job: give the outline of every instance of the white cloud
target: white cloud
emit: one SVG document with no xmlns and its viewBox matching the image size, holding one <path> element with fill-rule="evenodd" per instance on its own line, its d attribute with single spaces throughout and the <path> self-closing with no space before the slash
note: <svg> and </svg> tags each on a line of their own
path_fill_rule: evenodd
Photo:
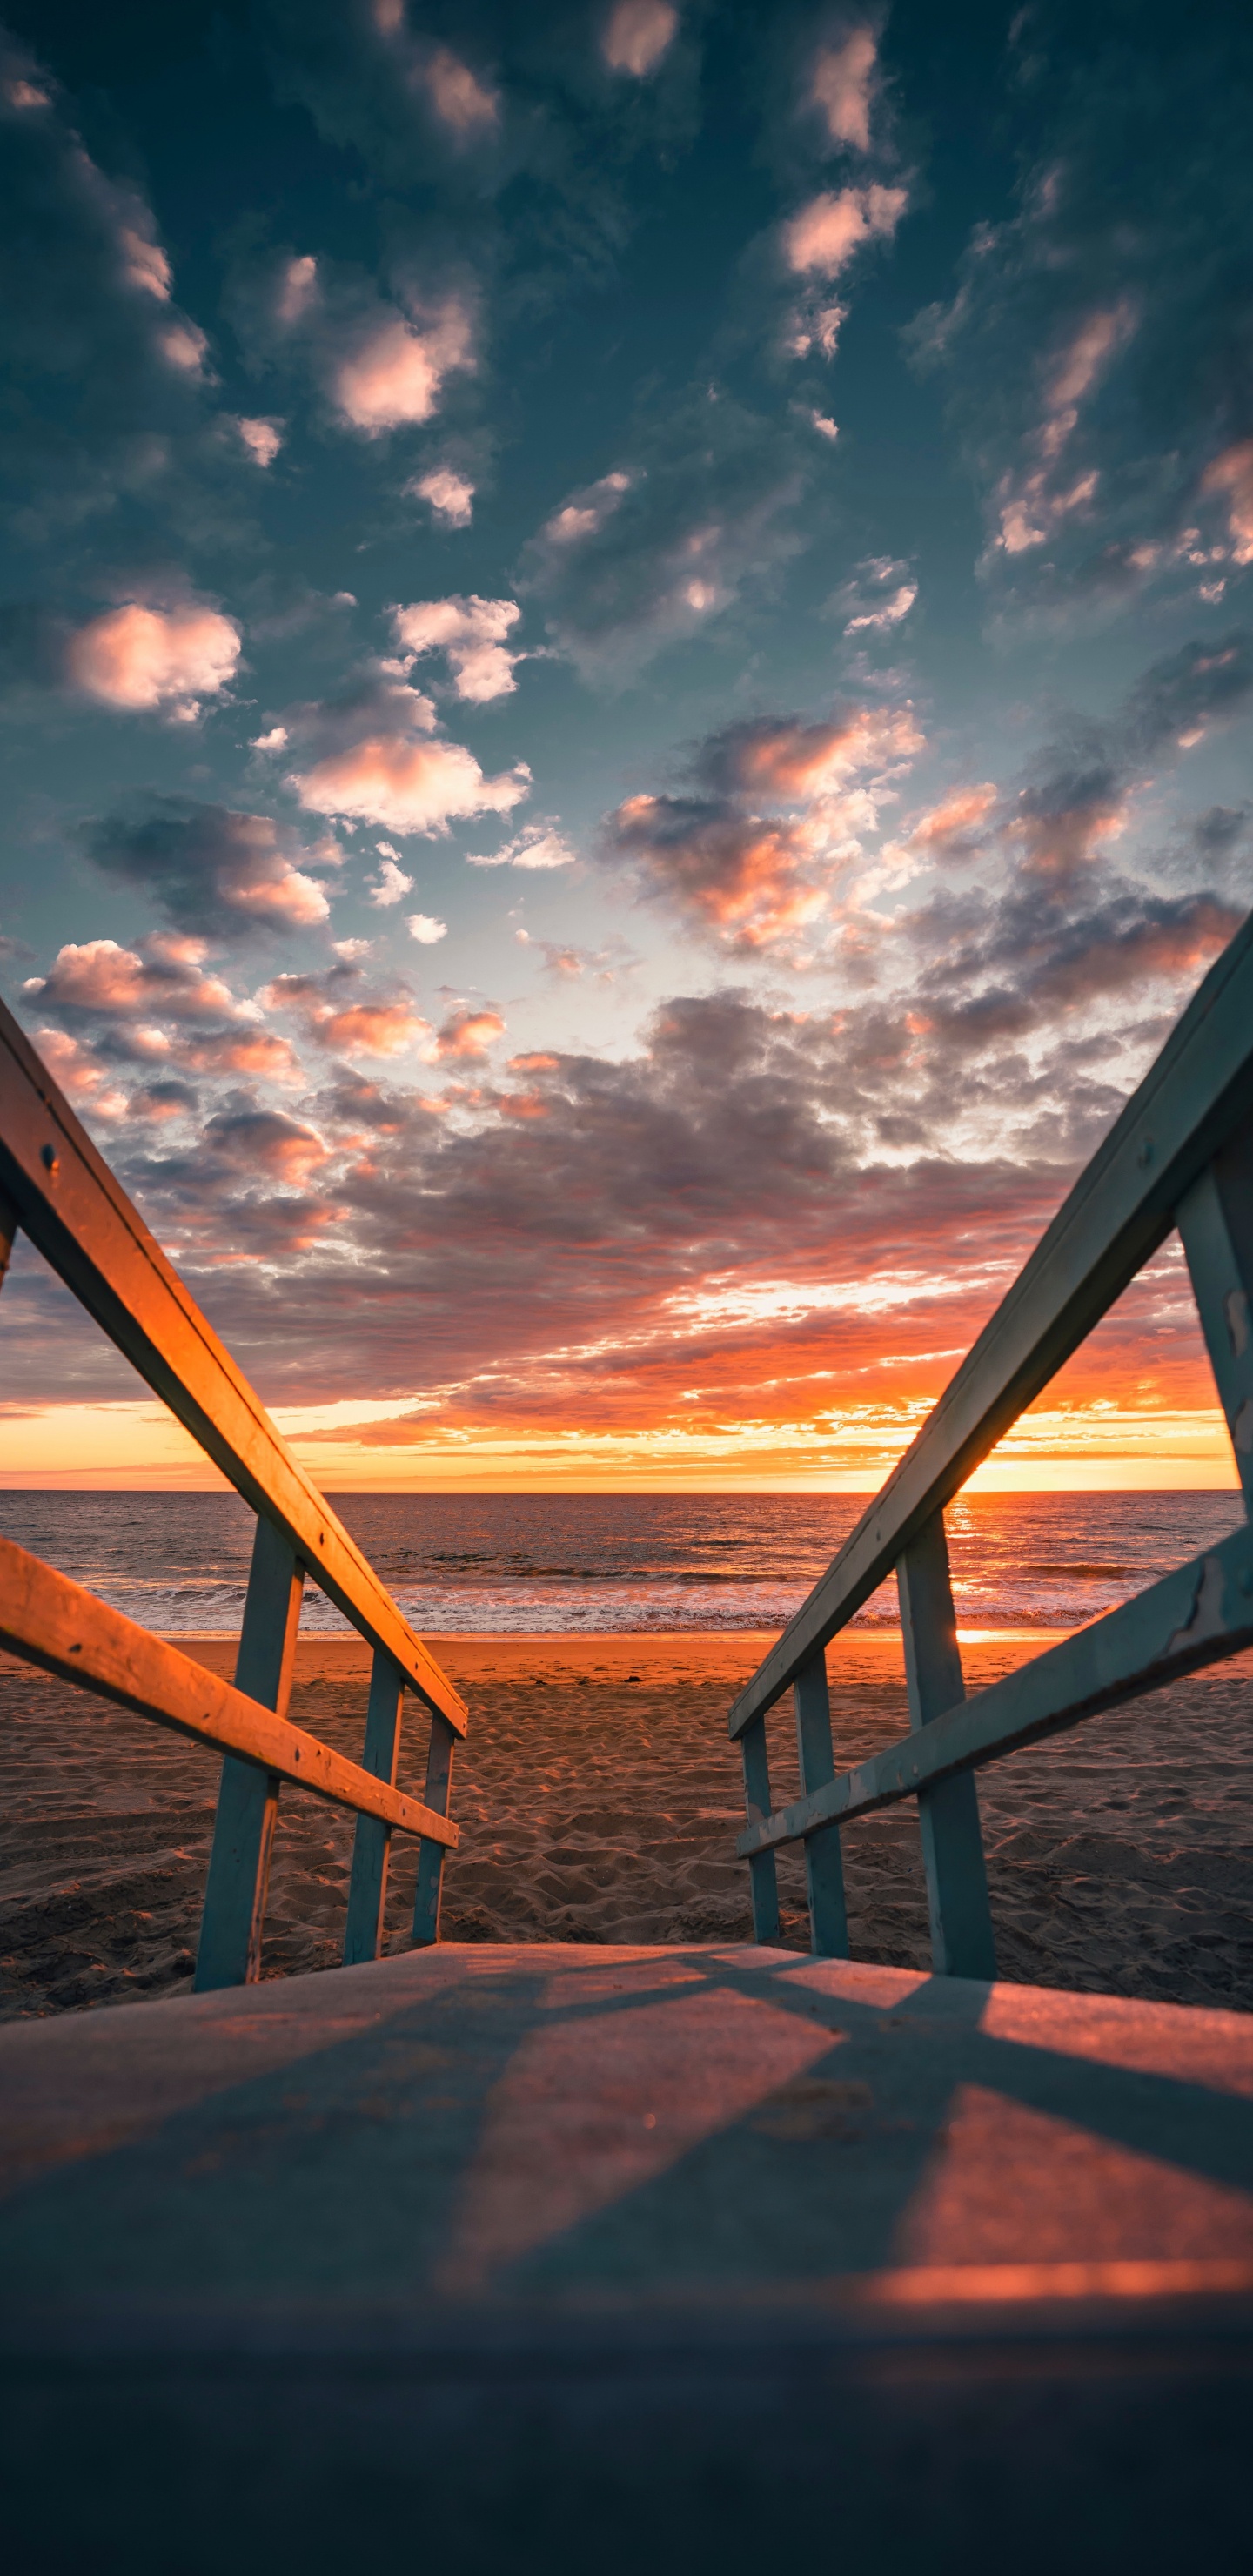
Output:
<svg viewBox="0 0 1253 2576">
<path fill-rule="evenodd" d="M 83 694 L 103 704 L 126 710 L 161 710 L 182 720 L 194 717 L 203 699 L 220 694 L 234 677 L 241 649 L 240 633 L 230 619 L 198 603 L 161 611 L 131 601 L 90 621 L 68 641 L 66 664 L 70 682 Z"/>
<path fill-rule="evenodd" d="M 416 913 L 407 917 L 407 925 L 411 937 L 421 945 L 435 945 L 447 935 L 447 924 L 433 917 L 420 913 Z"/>
<path fill-rule="evenodd" d="M 867 559 L 858 565 L 855 575 L 835 592 L 827 605 L 827 613 L 843 618 L 845 634 L 892 629 L 907 617 L 917 598 L 917 582 L 907 562 L 884 557 Z"/>
<path fill-rule="evenodd" d="M 407 496 L 425 500 L 435 517 L 451 528 L 462 528 L 471 525 L 475 486 L 465 477 L 449 468 L 438 468 L 419 478 L 415 478 L 404 487 Z"/>
<path fill-rule="evenodd" d="M 467 863 L 474 866 L 491 868 L 508 865 L 525 870 L 541 871 L 556 869 L 574 863 L 577 854 L 562 837 L 558 829 L 553 825 L 537 824 L 507 843 L 497 853 L 489 855 L 467 855 Z"/>
<path fill-rule="evenodd" d="M 414 881 L 401 867 L 394 852 L 385 849 L 381 866 L 368 894 L 368 900 L 375 908 L 388 908 L 400 902 L 413 888 Z"/>
<path fill-rule="evenodd" d="M 678 25 L 678 11 L 665 0 L 616 0 L 602 35 L 602 53 L 609 68 L 643 79 L 658 66 L 673 41 Z"/>
<path fill-rule="evenodd" d="M 515 690 L 514 666 L 518 656 L 507 651 L 504 641 L 520 617 L 519 605 L 509 600 L 487 600 L 474 595 L 397 607 L 392 613 L 396 638 L 414 658 L 436 650 L 445 653 L 458 697 L 472 703 L 485 703 Z"/>
</svg>

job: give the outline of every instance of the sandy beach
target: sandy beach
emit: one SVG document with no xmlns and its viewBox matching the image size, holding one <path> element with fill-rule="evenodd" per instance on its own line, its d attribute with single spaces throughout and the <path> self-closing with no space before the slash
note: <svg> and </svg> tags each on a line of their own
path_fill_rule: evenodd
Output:
<svg viewBox="0 0 1253 2576">
<path fill-rule="evenodd" d="M 469 1702 L 472 1722 L 453 1785 L 463 1844 L 447 1870 L 443 1931 L 450 1940 L 662 1941 L 748 1937 L 747 1873 L 732 1852 L 742 1813 L 738 1756 L 726 1737 L 726 1707 L 771 1640 L 764 1634 L 448 1637 L 430 1642 Z M 1017 1980 L 1253 2009 L 1253 1874 L 1246 1823 L 1253 1768 L 1248 1713 L 1253 1658 L 1241 1658 L 979 1774 L 1001 1974 Z M 7 2017 L 185 1990 L 190 1981 L 216 1793 L 217 1757 L 8 1658 L 0 1658 L 0 1755 L 5 1791 L 0 1840 L 0 2014 Z M 319 1800 L 288 1792 L 280 1806 L 263 1973 L 331 1967 L 338 1961 L 353 1820 Z M 844 1838 L 854 1956 L 907 1967 L 928 1964 L 925 1900 L 914 1812 L 904 1808 L 848 1828 Z M 899 1638 L 867 1635 L 844 1643 L 830 1660 L 837 1758 L 851 1763 L 907 1729 Z M 347 1753 L 359 1755 L 369 1657 L 355 1638 L 302 1638 L 291 1716 Z M 396 1839 L 387 1915 L 389 1948 L 407 1947 L 416 1847 Z M 973 1690 L 1038 1648 L 1040 1637 L 973 1642 L 962 1650 Z M 786 1942 L 807 1947 L 800 1857 L 784 1854 L 780 1868 Z M 796 1784 L 790 1705 L 772 1720 L 776 1797 Z M 426 1731 L 412 1702 L 400 1785 L 421 1789 Z M 227 1677 L 234 1668 L 231 1638 L 175 1641 Z"/>
</svg>

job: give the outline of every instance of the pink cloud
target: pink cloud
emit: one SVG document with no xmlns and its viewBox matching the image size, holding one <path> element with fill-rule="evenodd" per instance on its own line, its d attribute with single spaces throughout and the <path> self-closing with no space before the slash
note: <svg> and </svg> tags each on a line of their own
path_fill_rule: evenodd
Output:
<svg viewBox="0 0 1253 2576">
<path fill-rule="evenodd" d="M 426 88 L 437 113 L 456 136 L 466 138 L 498 125 L 500 116 L 499 96 L 482 83 L 468 65 L 443 45 L 430 56 L 423 75 Z"/>
<path fill-rule="evenodd" d="M 864 188 L 851 188 L 819 194 L 783 228 L 783 247 L 788 266 L 797 275 L 835 278 L 859 249 L 876 238 L 891 238 L 907 206 L 907 190 L 874 184 Z"/>
<path fill-rule="evenodd" d="M 482 1059 L 505 1033 L 506 1024 L 500 1013 L 489 1007 L 476 1010 L 466 1007 L 449 1014 L 439 1029 L 435 1046 L 436 1055 L 443 1060 Z"/>
<path fill-rule="evenodd" d="M 964 857 L 972 854 L 978 843 L 980 828 L 996 803 L 998 791 L 993 783 L 983 782 L 958 788 L 936 806 L 922 815 L 908 835 L 908 847 L 930 856 Z"/>
<path fill-rule="evenodd" d="M 67 650 L 67 673 L 73 685 L 83 694 L 107 706 L 129 710 L 161 710 L 179 718 L 193 718 L 204 698 L 220 694 L 234 678 L 241 650 L 240 632 L 228 617 L 198 604 L 160 611 L 131 601 L 89 622 L 71 638 Z"/>
<path fill-rule="evenodd" d="M 176 1019 L 235 1018 L 252 1006 L 239 1005 L 222 979 L 202 971 L 205 943 L 171 934 L 154 934 L 143 942 L 142 952 L 129 950 L 109 938 L 62 945 L 47 978 L 29 978 L 23 989 L 48 1005 L 110 1017 L 128 1017 L 141 1013 Z"/>
<path fill-rule="evenodd" d="M 877 57 L 877 39 L 871 28 L 863 26 L 850 32 L 841 44 L 820 50 L 813 67 L 810 99 L 824 116 L 832 142 L 851 146 L 866 154 L 870 147 L 870 94 Z"/>
<path fill-rule="evenodd" d="M 126 1094 L 118 1089 L 107 1069 L 97 1059 L 90 1048 L 64 1031 L 47 1026 L 35 1032 L 35 1043 L 44 1063 L 60 1087 L 71 1099 L 80 1101 L 97 1117 L 115 1119 L 125 1115 L 128 1106 Z"/>
<path fill-rule="evenodd" d="M 505 641 L 522 614 L 517 604 L 509 600 L 489 600 L 473 595 L 398 607 L 392 613 L 397 640 L 415 657 L 438 650 L 446 655 L 458 697 L 472 703 L 485 703 L 515 690 L 514 665 L 518 657 L 507 650 Z"/>
<path fill-rule="evenodd" d="M 1206 496 L 1219 495 L 1226 500 L 1234 561 L 1241 566 L 1253 563 L 1253 439 L 1237 443 L 1224 451 L 1209 464 L 1202 478 L 1201 490 Z"/>
<path fill-rule="evenodd" d="M 449 820 L 483 811 L 509 811 L 529 792 L 529 777 L 516 772 L 486 779 L 473 755 L 462 746 L 441 741 L 419 742 L 377 737 L 359 743 L 349 750 L 316 763 L 295 781 L 302 803 L 310 810 L 373 822 L 401 832 L 433 833 L 443 831 Z"/>
<path fill-rule="evenodd" d="M 474 367 L 472 323 L 468 310 L 460 300 L 452 296 L 427 325 L 410 322 L 393 309 L 363 320 L 348 336 L 347 345 L 332 357 L 329 378 L 330 397 L 343 418 L 368 436 L 376 436 L 403 425 L 425 421 L 435 410 L 447 375 Z"/>
<path fill-rule="evenodd" d="M 678 28 L 678 11 L 665 0 L 616 0 L 602 35 L 602 54 L 609 68 L 642 80 L 658 66 L 671 44 Z"/>
<path fill-rule="evenodd" d="M 451 528 L 462 528 L 471 525 L 475 486 L 465 477 L 449 468 L 438 468 L 405 486 L 406 493 L 426 501 L 435 517 Z"/>
</svg>

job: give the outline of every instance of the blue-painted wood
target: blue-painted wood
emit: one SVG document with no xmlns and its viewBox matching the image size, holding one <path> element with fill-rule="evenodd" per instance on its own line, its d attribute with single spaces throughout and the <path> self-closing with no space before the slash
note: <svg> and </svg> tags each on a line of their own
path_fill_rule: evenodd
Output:
<svg viewBox="0 0 1253 2576">
<path fill-rule="evenodd" d="M 420 1841 L 412 1935 L 414 1946 L 426 1946 L 438 1942 L 443 1879 L 444 1847 L 425 1837 Z M 439 1715 L 433 1713 L 423 1802 L 438 1814 L 448 1814 L 456 1738 Z"/>
<path fill-rule="evenodd" d="M 815 1955 L 848 1958 L 849 1948 L 845 1892 L 839 1824 L 805 1838 L 805 1856 L 812 1950 Z M 801 1789 L 804 1795 L 831 1782 L 835 1775 L 825 1654 L 819 1656 L 799 1674 L 793 1688 Z"/>
<path fill-rule="evenodd" d="M 750 1858 L 749 1869 L 754 1941 L 768 1945 L 777 1939 L 779 1928 L 777 1869 L 773 1850 L 760 1850 Z M 746 1812 L 750 1826 L 770 1816 L 771 1806 L 768 1751 L 763 1718 L 741 1736 Z"/>
<path fill-rule="evenodd" d="M 805 1799 L 747 1827 L 737 1840 L 737 1854 L 747 1860 L 801 1838 L 828 1823 L 870 1813 L 951 1775 L 999 1757 L 1253 1645 L 1253 1531 L 1245 1527 L 1123 1605 Z"/>
<path fill-rule="evenodd" d="M 259 1977 L 264 1916 L 279 1789 L 277 1776 L 230 1754 L 224 1759 L 194 1982 L 198 1992 L 254 1981 Z M 290 1693 L 305 1569 L 276 1527 L 262 1515 L 257 1523 L 235 1675 L 236 1687 L 264 1706 L 285 1716 Z"/>
<path fill-rule="evenodd" d="M 377 1958 L 380 1954 L 392 1832 L 382 1821 L 360 1814 L 355 1832 L 342 1962 L 349 1965 Z M 376 1648 L 372 1662 L 362 1767 L 394 1787 L 399 1756 L 405 1680 L 400 1668 L 385 1651 Z"/>
<path fill-rule="evenodd" d="M 728 1722 L 733 1739 L 765 1712 L 886 1578 L 924 1523 L 949 1502 L 981 1460 L 1062 1365 L 1171 1230 L 1177 1207 L 1215 1154 L 1253 1121 L 1253 917 L 1212 968 L 1159 1056 L 1053 1220 L 1032 1256 L 962 1363 L 925 1425 L 830 1566 L 733 1705 Z"/>
<path fill-rule="evenodd" d="M 1247 1508 L 1253 1498 L 1253 1137 L 1244 1134 L 1213 1162 L 1177 1208 L 1177 1221 L 1188 1262 L 1191 1282 Z"/>
<path fill-rule="evenodd" d="M 976 1786 L 973 1774 L 965 1771 L 919 1791 L 918 1806 L 929 1910 L 933 1968 L 939 1974 L 991 1979 L 995 1976 L 995 1952 Z M 952 1594 L 946 1534 L 942 1514 L 935 1514 L 904 1553 L 897 1568 L 911 1729 L 919 1731 L 966 1697 Z"/>
</svg>

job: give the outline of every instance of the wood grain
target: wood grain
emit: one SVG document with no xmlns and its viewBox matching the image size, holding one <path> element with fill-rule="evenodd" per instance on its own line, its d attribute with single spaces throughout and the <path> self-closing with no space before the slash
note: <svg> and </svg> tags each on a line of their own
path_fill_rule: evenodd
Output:
<svg viewBox="0 0 1253 2576">
<path fill-rule="evenodd" d="M 342 1806 L 454 1849 L 459 1839 L 457 1826 L 419 1801 L 400 1792 L 245 1695 L 7 1539 L 0 1539 L 0 1644 L 29 1661 L 164 1726 L 239 1757 Z"/>
</svg>

